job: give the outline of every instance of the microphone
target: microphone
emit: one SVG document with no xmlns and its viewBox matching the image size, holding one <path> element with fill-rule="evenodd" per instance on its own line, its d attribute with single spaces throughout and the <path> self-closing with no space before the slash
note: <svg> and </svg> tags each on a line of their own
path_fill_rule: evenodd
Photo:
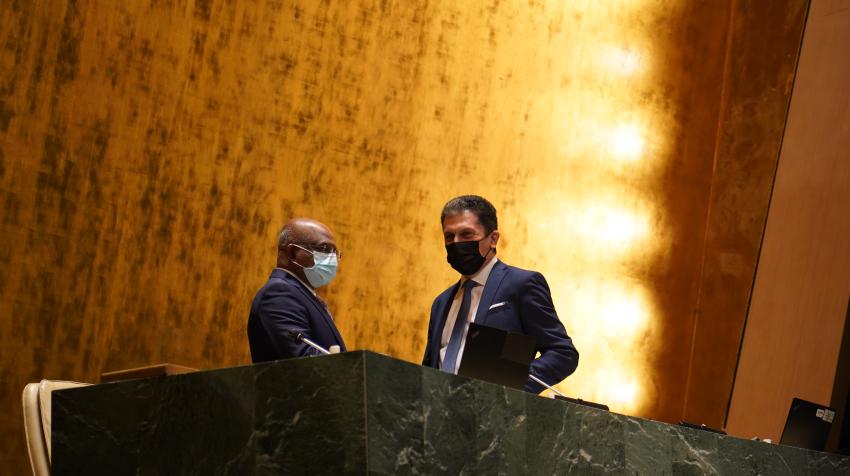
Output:
<svg viewBox="0 0 850 476">
<path fill-rule="evenodd" d="M 545 387 L 549 390 L 558 395 L 565 398 L 570 398 L 565 395 L 553 387 L 549 385 L 543 381 L 532 374 L 529 374 L 529 377 L 534 381 L 539 384 L 543 385 Z"/>
<path fill-rule="evenodd" d="M 555 399 L 568 401 L 574 403 L 606 411 L 610 411 L 609 407 L 603 404 L 587 401 L 577 398 L 568 397 L 553 387 L 531 374 L 529 374 L 529 377 L 536 382 L 542 385 L 556 394 Z"/>
<path fill-rule="evenodd" d="M 331 352 L 304 336 L 303 333 L 292 330 L 286 330 L 287 334 L 291 338 L 295 341 L 300 343 L 304 343 L 316 350 L 322 354 L 327 355 L 331 354 Z"/>
</svg>

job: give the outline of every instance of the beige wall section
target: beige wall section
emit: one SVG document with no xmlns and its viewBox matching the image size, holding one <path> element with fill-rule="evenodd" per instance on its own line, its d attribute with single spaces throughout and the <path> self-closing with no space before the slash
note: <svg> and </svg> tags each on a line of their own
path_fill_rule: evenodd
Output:
<svg viewBox="0 0 850 476">
<path fill-rule="evenodd" d="M 850 43 L 850 1 L 816 1 L 812 4 L 806 28 L 757 276 L 729 413 L 727 429 L 730 435 L 779 439 L 792 397 L 798 397 L 824 404 L 830 401 L 850 288 L 850 88 L 850 57 L 846 48 Z"/>
</svg>

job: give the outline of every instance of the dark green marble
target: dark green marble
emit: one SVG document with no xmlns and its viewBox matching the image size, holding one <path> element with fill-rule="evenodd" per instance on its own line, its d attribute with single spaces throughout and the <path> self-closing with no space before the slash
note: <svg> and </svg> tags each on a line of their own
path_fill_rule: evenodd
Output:
<svg viewBox="0 0 850 476">
<path fill-rule="evenodd" d="M 366 387 L 365 387 L 367 411 L 366 420 L 368 466 L 371 472 L 379 474 L 417 474 L 415 468 L 422 468 L 424 459 L 424 427 L 425 421 L 420 398 L 422 394 L 422 379 L 418 366 L 394 360 L 392 365 L 385 365 L 386 358 L 367 353 L 365 357 Z"/>
<path fill-rule="evenodd" d="M 850 458 L 740 439 L 610 413 L 455 376 L 367 352 L 352 352 L 333 356 L 299 359 L 166 377 L 121 382 L 55 392 L 53 398 L 53 475 L 127 475 L 434 474 L 541 475 L 545 474 L 762 475 L 850 475 Z"/>
</svg>

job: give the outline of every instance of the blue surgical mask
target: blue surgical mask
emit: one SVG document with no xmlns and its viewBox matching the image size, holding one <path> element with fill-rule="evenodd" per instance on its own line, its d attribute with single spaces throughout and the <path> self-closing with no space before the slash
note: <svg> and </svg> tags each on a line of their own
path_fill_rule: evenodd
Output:
<svg viewBox="0 0 850 476">
<path fill-rule="evenodd" d="M 300 246 L 294 245 L 313 254 L 314 266 L 307 268 L 294 261 L 293 262 L 302 268 L 308 281 L 313 288 L 318 288 L 326 285 L 332 281 L 335 277 L 338 265 L 337 253 L 327 253 L 309 250 Z"/>
</svg>

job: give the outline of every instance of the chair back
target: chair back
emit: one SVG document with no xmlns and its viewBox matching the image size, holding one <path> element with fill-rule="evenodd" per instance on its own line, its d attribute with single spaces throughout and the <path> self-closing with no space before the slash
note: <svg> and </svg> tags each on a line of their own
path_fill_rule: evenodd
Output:
<svg viewBox="0 0 850 476">
<path fill-rule="evenodd" d="M 45 442 L 38 397 L 39 383 L 30 383 L 25 386 L 23 393 L 23 403 L 24 423 L 28 452 L 32 470 L 34 476 L 49 476 L 49 458 L 47 449 Z"/>
<path fill-rule="evenodd" d="M 51 451 L 51 397 L 52 391 L 89 385 L 84 383 L 53 380 L 43 380 L 38 383 L 31 383 L 25 386 L 22 398 L 23 402 L 24 422 L 28 451 L 34 476 L 49 476 L 50 472 Z"/>
</svg>

